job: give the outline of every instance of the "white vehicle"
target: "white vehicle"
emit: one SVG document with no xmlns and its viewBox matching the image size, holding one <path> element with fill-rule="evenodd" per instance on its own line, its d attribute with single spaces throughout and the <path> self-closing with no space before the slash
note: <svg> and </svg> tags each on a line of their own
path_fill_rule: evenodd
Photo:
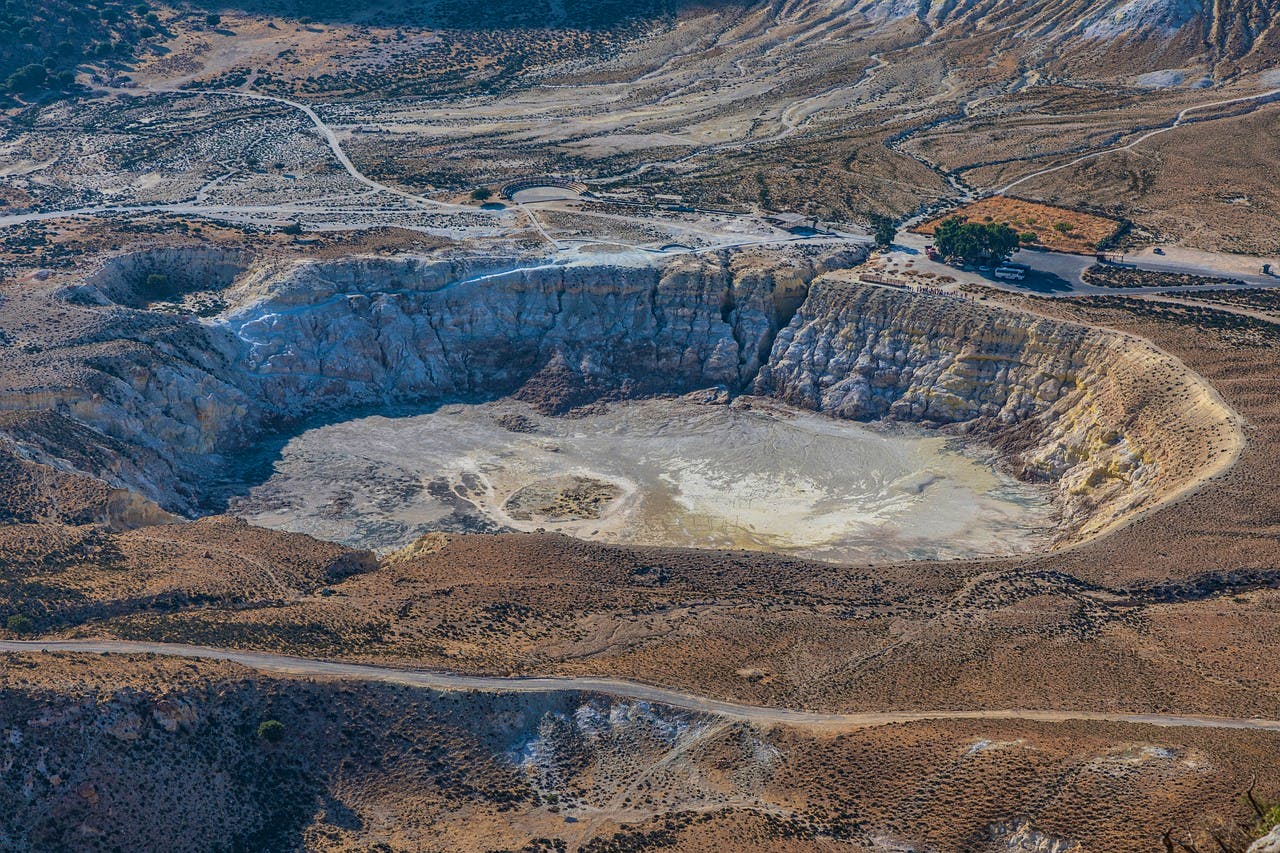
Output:
<svg viewBox="0 0 1280 853">
<path fill-rule="evenodd" d="M 998 268 L 994 272 L 994 277 L 1002 279 L 1020 281 L 1025 278 L 1025 272 L 1021 269 L 1013 267 L 1003 266 Z"/>
</svg>

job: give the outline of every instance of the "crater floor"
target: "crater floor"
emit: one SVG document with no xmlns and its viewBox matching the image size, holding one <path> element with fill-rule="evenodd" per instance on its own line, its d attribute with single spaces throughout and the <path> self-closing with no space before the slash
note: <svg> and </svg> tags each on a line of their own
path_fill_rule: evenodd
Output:
<svg viewBox="0 0 1280 853">
<path fill-rule="evenodd" d="M 732 405 L 709 405 L 684 399 L 657 398 L 609 404 L 581 417 L 545 417 L 511 399 L 478 405 L 446 405 L 429 414 L 401 418 L 369 417 L 308 430 L 286 445 L 271 477 L 232 503 L 232 511 L 257 524 L 383 550 L 403 546 L 429 531 L 548 530 L 599 541 L 691 547 L 751 549 L 848 562 L 1016 553 L 1042 546 L 1053 514 L 1048 491 L 1019 482 L 992 469 L 982 449 L 918 427 L 840 421 L 757 398 L 741 398 Z"/>
</svg>

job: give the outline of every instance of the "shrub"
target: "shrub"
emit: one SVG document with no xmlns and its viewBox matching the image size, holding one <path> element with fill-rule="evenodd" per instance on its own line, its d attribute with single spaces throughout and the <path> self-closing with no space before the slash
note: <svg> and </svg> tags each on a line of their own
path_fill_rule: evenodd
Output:
<svg viewBox="0 0 1280 853">
<path fill-rule="evenodd" d="M 221 16 L 215 13 L 208 13 L 205 19 L 207 25 L 216 27 L 220 25 L 222 21 Z"/>
<path fill-rule="evenodd" d="M 257 735 L 259 739 L 265 742 L 274 744 L 280 742 L 283 738 L 285 730 L 283 724 L 277 720 L 272 719 L 261 722 L 257 729 Z"/>
<path fill-rule="evenodd" d="M 21 614 L 15 614 L 9 616 L 6 621 L 6 628 L 10 631 L 16 634 L 30 634 L 35 632 L 35 623 L 28 617 Z"/>
<path fill-rule="evenodd" d="M 282 228 L 282 233 L 290 235 L 299 235 L 303 233 L 303 228 L 300 222 L 292 222 Z"/>
<path fill-rule="evenodd" d="M 167 289 L 169 282 L 168 276 L 160 273 L 151 273 L 144 280 L 140 295 L 144 298 L 149 299 L 155 299 L 160 297 Z"/>
<path fill-rule="evenodd" d="M 1032 244 L 1038 239 L 1038 235 L 1034 232 L 1028 232 L 1023 232 L 1019 234 L 1019 241 L 1025 244 Z"/>
<path fill-rule="evenodd" d="M 43 65 L 32 63 L 18 69 L 7 80 L 6 87 L 8 91 L 18 93 L 30 93 L 36 91 L 46 83 L 48 75 Z"/>
</svg>

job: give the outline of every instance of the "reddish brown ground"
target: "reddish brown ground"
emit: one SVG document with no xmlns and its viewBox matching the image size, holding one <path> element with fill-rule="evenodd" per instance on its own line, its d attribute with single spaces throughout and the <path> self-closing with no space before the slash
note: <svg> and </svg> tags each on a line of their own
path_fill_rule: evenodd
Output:
<svg viewBox="0 0 1280 853">
<path fill-rule="evenodd" d="M 974 222 L 1006 223 L 1019 233 L 1031 233 L 1035 235 L 1034 244 L 1058 251 L 1080 254 L 1093 254 L 1099 242 L 1115 234 L 1120 224 L 1115 220 L 1082 212 L 1007 196 L 991 196 L 960 207 L 941 217 L 922 224 L 914 229 L 917 233 L 932 235 L 940 222 L 952 216 L 962 216 Z"/>
</svg>

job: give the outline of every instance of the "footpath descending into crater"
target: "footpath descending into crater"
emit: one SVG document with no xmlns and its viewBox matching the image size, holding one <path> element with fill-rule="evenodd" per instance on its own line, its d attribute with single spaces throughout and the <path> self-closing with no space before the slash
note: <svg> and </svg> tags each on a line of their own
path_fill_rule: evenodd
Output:
<svg viewBox="0 0 1280 853">
<path fill-rule="evenodd" d="M 487 399 L 513 393 L 554 414 L 600 399 L 686 392 L 711 386 L 768 396 L 840 418 L 901 420 L 977 434 L 994 442 L 1018 476 L 1059 485 L 1063 543 L 1102 531 L 1187 489 L 1230 462 L 1241 443 L 1237 420 L 1202 380 L 1144 341 L 948 297 L 830 282 L 822 274 L 862 260 L 847 249 L 801 254 L 743 253 L 642 262 L 630 257 L 564 266 L 507 258 L 408 257 L 264 262 L 219 251 L 176 251 L 118 257 L 81 281 L 7 293 L 0 314 L 0 464 L 11 487 L 0 500 L 0 516 L 20 520 L 104 521 L 124 527 L 203 511 L 211 482 L 236 454 L 310 417 L 451 399 Z"/>
</svg>

